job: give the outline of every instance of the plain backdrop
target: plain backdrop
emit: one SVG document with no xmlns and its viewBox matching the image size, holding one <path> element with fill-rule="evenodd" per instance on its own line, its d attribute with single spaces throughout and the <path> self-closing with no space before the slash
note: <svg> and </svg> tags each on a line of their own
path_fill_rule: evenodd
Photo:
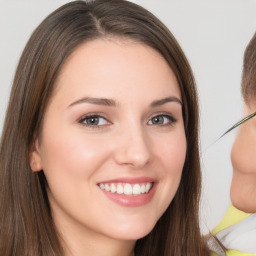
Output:
<svg viewBox="0 0 256 256">
<path fill-rule="evenodd" d="M 200 100 L 201 130 L 201 150 L 203 177 L 203 191 L 201 209 L 201 222 L 202 230 L 205 234 L 221 220 L 230 204 L 229 191 L 232 174 L 232 167 L 230 161 L 230 150 L 236 131 L 233 132 L 216 142 L 219 136 L 242 117 L 242 100 L 240 94 L 240 82 L 242 66 L 243 53 L 246 46 L 256 29 L 256 0 L 147 0 L 139 1 L 135 1 L 150 10 L 166 24 L 177 39 L 182 47 L 190 62 L 197 81 Z M 61 5 L 70 1 L 58 0 L 21 0 L 0 0 L 0 133 L 1 133 L 11 85 L 17 62 L 26 42 L 34 29 L 47 15 Z"/>
</svg>

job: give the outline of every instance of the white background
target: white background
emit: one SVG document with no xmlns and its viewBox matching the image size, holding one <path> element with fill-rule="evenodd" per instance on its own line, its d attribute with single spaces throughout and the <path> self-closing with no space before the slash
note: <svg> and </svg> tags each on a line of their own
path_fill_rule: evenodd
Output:
<svg viewBox="0 0 256 256">
<path fill-rule="evenodd" d="M 240 95 L 240 86 L 243 52 L 252 35 L 256 30 L 256 0 L 157 0 L 133 0 L 151 11 L 165 23 L 180 43 L 192 66 L 197 81 L 200 99 L 201 115 L 201 151 L 204 183 L 203 188 L 201 224 L 204 234 L 218 224 L 225 213 L 230 203 L 229 190 L 232 173 L 232 167 L 229 159 L 230 151 L 235 132 L 228 135 L 216 143 L 216 139 L 242 116 L 242 101 Z M 35 0 L 0 0 L 0 134 L 2 129 L 4 117 L 13 76 L 20 54 L 33 30 L 48 14 L 61 5 L 70 1 L 58 0 Z"/>
</svg>

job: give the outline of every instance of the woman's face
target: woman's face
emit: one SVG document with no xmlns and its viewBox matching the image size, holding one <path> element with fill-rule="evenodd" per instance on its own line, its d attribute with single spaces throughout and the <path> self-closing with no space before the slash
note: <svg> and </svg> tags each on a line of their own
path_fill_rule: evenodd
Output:
<svg viewBox="0 0 256 256">
<path fill-rule="evenodd" d="M 186 141 L 182 113 L 182 107 L 180 91 L 174 74 L 162 56 L 156 51 L 145 45 L 125 40 L 109 39 L 104 40 L 100 39 L 85 43 L 75 50 L 66 62 L 61 71 L 56 85 L 56 89 L 51 99 L 45 114 L 40 138 L 36 141 L 34 150 L 31 155 L 31 166 L 33 171 L 43 170 L 48 183 L 48 195 L 55 222 L 61 233 L 98 235 L 123 240 L 136 240 L 148 234 L 172 201 L 179 185 L 186 153 Z"/>
</svg>

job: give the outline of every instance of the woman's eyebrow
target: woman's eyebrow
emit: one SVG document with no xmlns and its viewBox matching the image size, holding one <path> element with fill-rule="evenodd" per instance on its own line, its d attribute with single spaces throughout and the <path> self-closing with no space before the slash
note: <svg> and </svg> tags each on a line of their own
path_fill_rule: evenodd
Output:
<svg viewBox="0 0 256 256">
<path fill-rule="evenodd" d="M 83 97 L 83 98 L 80 99 L 75 101 L 68 106 L 69 107 L 79 104 L 86 103 L 98 105 L 109 106 L 113 107 L 117 106 L 117 105 L 116 101 L 112 99 L 102 98 Z M 153 101 L 150 105 L 150 107 L 155 107 L 163 105 L 169 102 L 176 102 L 182 105 L 183 105 L 180 99 L 174 96 L 170 96 L 165 98 Z"/>
<path fill-rule="evenodd" d="M 168 97 L 158 100 L 152 102 L 150 106 L 153 107 L 155 107 L 160 106 L 169 102 L 176 102 L 180 104 L 181 104 L 181 106 L 183 105 L 182 101 L 178 98 L 174 96 L 169 96 L 171 97 Z"/>
<path fill-rule="evenodd" d="M 103 98 L 97 98 L 85 97 L 83 98 L 82 98 L 70 104 L 68 107 L 70 107 L 78 104 L 85 103 L 100 105 L 107 106 L 115 106 L 117 105 L 115 101 L 111 99 Z"/>
</svg>

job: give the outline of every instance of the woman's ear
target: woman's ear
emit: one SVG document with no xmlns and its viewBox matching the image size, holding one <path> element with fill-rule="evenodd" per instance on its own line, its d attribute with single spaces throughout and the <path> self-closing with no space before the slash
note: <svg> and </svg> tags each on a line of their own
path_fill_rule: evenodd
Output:
<svg viewBox="0 0 256 256">
<path fill-rule="evenodd" d="M 30 157 L 30 166 L 32 171 L 34 172 L 38 172 L 42 170 L 42 165 L 41 156 L 39 150 L 39 145 L 38 138 L 36 138 L 31 146 Z"/>
</svg>

